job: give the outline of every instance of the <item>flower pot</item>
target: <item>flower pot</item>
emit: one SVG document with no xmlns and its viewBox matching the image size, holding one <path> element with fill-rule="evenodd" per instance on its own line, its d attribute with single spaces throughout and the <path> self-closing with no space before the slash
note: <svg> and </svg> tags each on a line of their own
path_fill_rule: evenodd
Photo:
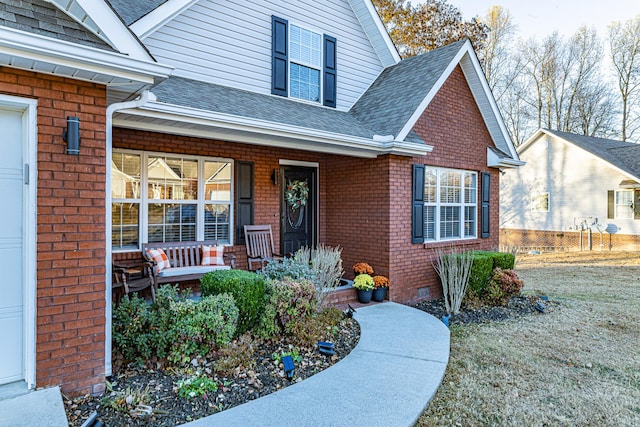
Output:
<svg viewBox="0 0 640 427">
<path fill-rule="evenodd" d="M 373 289 L 369 290 L 363 290 L 357 289 L 358 301 L 361 303 L 369 303 L 371 300 L 373 292 Z"/>
<path fill-rule="evenodd" d="M 384 287 L 380 287 L 373 290 L 372 299 L 376 302 L 382 302 L 386 298 L 387 290 L 388 288 Z"/>
</svg>

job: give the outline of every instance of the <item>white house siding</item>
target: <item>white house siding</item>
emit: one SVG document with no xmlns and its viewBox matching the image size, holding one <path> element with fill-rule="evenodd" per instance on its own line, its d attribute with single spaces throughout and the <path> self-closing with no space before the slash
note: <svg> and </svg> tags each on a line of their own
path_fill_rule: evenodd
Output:
<svg viewBox="0 0 640 427">
<path fill-rule="evenodd" d="M 338 72 L 337 109 L 348 110 L 384 68 L 347 0 L 250 1 L 242 0 L 201 0 L 142 41 L 160 63 L 176 66 L 174 75 L 266 94 L 271 94 L 271 15 L 286 19 L 291 23 L 337 38 L 337 68 Z"/>
<path fill-rule="evenodd" d="M 607 219 L 607 190 L 620 189 L 619 184 L 628 177 L 595 156 L 571 144 L 564 142 L 544 134 L 540 139 L 534 142 L 524 151 L 520 153 L 520 158 L 526 162 L 526 166 L 507 171 L 500 181 L 500 228 L 509 229 L 556 231 L 565 231 L 574 230 L 586 217 L 590 223 L 597 218 L 600 225 L 614 224 L 618 226 L 621 234 L 640 234 L 640 220 Z M 534 212 L 531 208 L 532 196 L 542 192 L 549 192 L 549 212 Z"/>
</svg>

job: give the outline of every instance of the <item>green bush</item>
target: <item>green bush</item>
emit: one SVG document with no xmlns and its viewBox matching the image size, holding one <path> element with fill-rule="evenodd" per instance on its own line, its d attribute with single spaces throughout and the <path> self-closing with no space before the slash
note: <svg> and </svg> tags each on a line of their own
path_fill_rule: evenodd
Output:
<svg viewBox="0 0 640 427">
<path fill-rule="evenodd" d="M 271 338 L 280 334 L 290 335 L 296 323 L 304 322 L 312 316 L 315 312 L 317 307 L 316 290 L 315 286 L 308 280 L 295 280 L 288 278 L 278 281 L 270 281 L 268 285 L 268 300 L 260 319 L 260 325 L 257 331 L 258 335 L 265 338 Z"/>
<path fill-rule="evenodd" d="M 480 296 L 485 290 L 493 268 L 493 261 L 492 257 L 485 253 L 479 253 L 475 252 L 473 258 L 473 262 L 469 276 L 468 293 L 473 296 Z"/>
<path fill-rule="evenodd" d="M 235 304 L 232 296 L 226 293 L 213 296 L 208 296 L 197 302 L 191 300 L 179 301 L 172 304 L 171 311 L 175 318 L 176 342 L 171 347 L 171 352 L 168 358 L 170 362 L 187 362 L 195 355 L 206 356 L 209 351 L 230 342 L 236 331 L 239 311 Z"/>
<path fill-rule="evenodd" d="M 236 332 L 239 336 L 249 330 L 253 329 L 258 324 L 260 317 L 265 305 L 265 295 L 266 281 L 263 276 L 243 270 L 217 270 L 205 274 L 201 279 L 201 290 L 203 296 L 216 295 L 227 293 L 233 296 L 236 305 L 239 311 L 238 324 Z"/>
<path fill-rule="evenodd" d="M 483 300 L 490 305 L 506 305 L 512 296 L 519 295 L 523 287 L 523 283 L 518 277 L 516 273 L 512 270 L 504 270 L 500 268 L 495 268 L 492 273 L 485 293 L 483 296 Z"/>
<path fill-rule="evenodd" d="M 143 299 L 135 295 L 123 298 L 120 304 L 114 309 L 113 326 L 113 337 L 116 350 L 121 352 L 126 361 L 133 361 L 140 365 L 152 357 L 163 359 L 176 363 L 187 361 L 195 354 L 204 355 L 214 348 L 230 341 L 235 332 L 238 315 L 238 310 L 232 297 L 226 294 L 204 298 L 200 301 L 187 300 L 186 293 L 180 295 L 177 290 L 177 286 L 163 286 L 158 290 L 155 302 L 150 305 Z"/>
<path fill-rule="evenodd" d="M 115 346 L 122 354 L 126 361 L 135 361 L 140 365 L 153 354 L 154 348 L 149 327 L 150 315 L 150 309 L 145 300 L 135 294 L 124 296 L 117 307 L 114 308 L 114 312 L 112 328 L 112 333 Z"/>
<path fill-rule="evenodd" d="M 497 252 L 493 252 L 492 255 L 494 262 L 494 268 L 499 268 L 503 270 L 512 270 L 515 265 L 515 255 L 511 253 Z"/>
</svg>

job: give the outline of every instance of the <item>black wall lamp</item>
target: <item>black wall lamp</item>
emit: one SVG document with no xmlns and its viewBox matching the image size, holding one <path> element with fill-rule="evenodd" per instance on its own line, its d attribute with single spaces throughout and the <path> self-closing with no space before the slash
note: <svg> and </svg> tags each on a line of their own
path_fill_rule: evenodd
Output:
<svg viewBox="0 0 640 427">
<path fill-rule="evenodd" d="M 74 155 L 79 155 L 79 118 L 77 117 L 67 116 L 67 127 L 63 134 L 63 139 L 67 144 L 67 154 Z"/>
<path fill-rule="evenodd" d="M 273 169 L 271 176 L 271 179 L 274 185 L 278 185 L 278 177 L 279 173 L 277 169 Z"/>
</svg>

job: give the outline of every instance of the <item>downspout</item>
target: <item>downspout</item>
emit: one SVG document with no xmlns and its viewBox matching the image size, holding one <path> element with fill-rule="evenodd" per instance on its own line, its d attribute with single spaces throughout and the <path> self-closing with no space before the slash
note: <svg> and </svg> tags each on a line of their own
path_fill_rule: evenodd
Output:
<svg viewBox="0 0 640 427">
<path fill-rule="evenodd" d="M 106 218 L 106 232 L 105 279 L 106 289 L 105 294 L 106 302 L 105 311 L 106 315 L 105 330 L 105 376 L 110 376 L 112 373 L 112 273 L 112 253 L 111 234 L 112 230 L 111 202 L 111 180 L 112 140 L 112 132 L 113 114 L 120 110 L 138 108 L 147 103 L 150 97 L 150 91 L 146 88 L 136 100 L 117 103 L 109 105 L 106 110 Z"/>
</svg>

